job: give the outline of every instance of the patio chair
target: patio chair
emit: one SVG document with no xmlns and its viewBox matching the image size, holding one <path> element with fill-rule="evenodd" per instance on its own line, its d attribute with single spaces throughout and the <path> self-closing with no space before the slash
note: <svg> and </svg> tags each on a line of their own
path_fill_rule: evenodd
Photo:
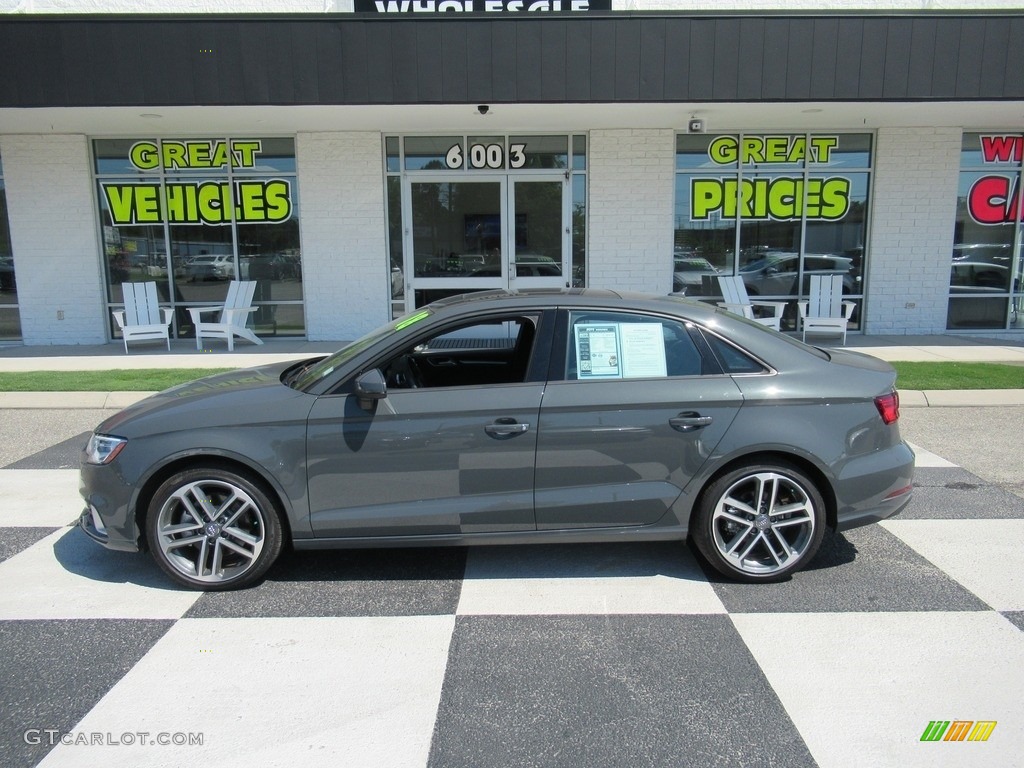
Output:
<svg viewBox="0 0 1024 768">
<path fill-rule="evenodd" d="M 252 303 L 257 281 L 231 281 L 225 302 L 222 306 L 188 308 L 195 330 L 197 349 L 202 349 L 204 337 L 226 339 L 229 352 L 234 350 L 234 337 L 237 336 L 258 345 L 264 344 L 252 330 L 246 327 L 249 315 L 257 309 Z M 202 314 L 219 312 L 217 321 L 202 321 Z"/>
<path fill-rule="evenodd" d="M 173 309 L 159 307 L 155 282 L 123 282 L 122 287 L 125 310 L 115 310 L 112 314 L 121 332 L 127 355 L 129 341 L 141 340 L 146 341 L 164 339 L 170 351 L 169 329 L 173 316 Z"/>
<path fill-rule="evenodd" d="M 845 345 L 847 329 L 855 304 L 842 300 L 843 290 L 843 275 L 810 275 L 810 300 L 798 301 L 798 308 L 805 342 L 808 333 L 817 334 L 842 335 L 842 345 Z"/>
<path fill-rule="evenodd" d="M 724 301 L 718 303 L 718 306 L 772 328 L 780 331 L 780 322 L 785 306 L 785 302 L 750 300 L 741 276 L 718 275 L 717 278 Z M 755 307 L 771 310 L 771 315 L 759 317 L 755 314 Z"/>
</svg>

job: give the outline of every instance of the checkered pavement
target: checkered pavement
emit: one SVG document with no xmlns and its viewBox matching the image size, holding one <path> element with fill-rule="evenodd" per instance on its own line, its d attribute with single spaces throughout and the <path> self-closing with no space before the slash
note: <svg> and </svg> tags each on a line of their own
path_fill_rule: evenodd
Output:
<svg viewBox="0 0 1024 768">
<path fill-rule="evenodd" d="M 80 510 L 72 440 L 0 468 L 0 765 L 5 766 L 471 766 L 1024 766 L 1024 500 L 921 449 L 915 498 L 900 517 L 828 539 L 814 563 L 784 584 L 752 586 L 729 583 L 707 573 L 680 543 L 309 552 L 285 557 L 261 585 L 243 592 L 202 594 L 177 590 L 147 557 L 106 551 L 70 525 Z M 921 742 L 923 731 L 934 720 L 996 721 L 986 742 Z"/>
</svg>

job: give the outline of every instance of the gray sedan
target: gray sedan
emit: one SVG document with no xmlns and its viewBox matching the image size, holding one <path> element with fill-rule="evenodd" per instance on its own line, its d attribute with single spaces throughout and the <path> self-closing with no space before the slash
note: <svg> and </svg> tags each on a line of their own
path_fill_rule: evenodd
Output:
<svg viewBox="0 0 1024 768">
<path fill-rule="evenodd" d="M 389 323 L 328 357 L 216 375 L 167 390 L 129 408 L 99 424 L 82 457 L 81 488 L 86 504 L 79 526 L 91 537 L 111 549 L 150 552 L 173 581 L 202 590 L 248 586 L 263 577 L 286 545 L 296 549 L 690 539 L 706 563 L 729 577 L 751 582 L 783 579 L 812 560 L 828 527 L 841 530 L 889 518 L 910 500 L 914 455 L 900 437 L 895 371 L 885 362 L 845 350 L 819 350 L 714 307 L 683 299 L 575 289 L 566 291 L 486 292 L 445 299 Z"/>
</svg>

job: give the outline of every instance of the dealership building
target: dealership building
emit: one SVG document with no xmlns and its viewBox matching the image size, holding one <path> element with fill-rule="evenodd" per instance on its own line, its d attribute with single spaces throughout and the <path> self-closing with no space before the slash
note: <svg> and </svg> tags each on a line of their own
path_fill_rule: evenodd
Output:
<svg viewBox="0 0 1024 768">
<path fill-rule="evenodd" d="M 797 330 L 796 302 L 808 296 L 811 274 L 841 275 L 845 297 L 856 304 L 850 330 L 870 335 L 970 334 L 1024 341 L 1024 11 L 1001 3 L 944 3 L 942 10 L 921 11 L 921 3 L 801 3 L 578 0 L 364 0 L 225 3 L 0 2 L 0 39 L 5 76 L 0 79 L 0 344 L 103 344 L 119 336 L 111 313 L 123 306 L 122 282 L 155 282 L 162 305 L 174 309 L 174 336 L 192 337 L 188 307 L 222 303 L 231 279 L 257 280 L 253 326 L 262 339 L 348 340 L 436 298 L 474 290 L 597 287 L 716 299 L 719 275 L 740 275 L 750 295 L 787 302 L 782 329 Z"/>
</svg>

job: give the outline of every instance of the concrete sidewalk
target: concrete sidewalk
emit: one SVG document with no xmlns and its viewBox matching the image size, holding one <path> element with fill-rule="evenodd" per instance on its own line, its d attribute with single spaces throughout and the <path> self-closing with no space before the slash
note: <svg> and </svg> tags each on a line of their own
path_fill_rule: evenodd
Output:
<svg viewBox="0 0 1024 768">
<path fill-rule="evenodd" d="M 80 371 L 176 368 L 243 368 L 328 354 L 343 346 L 345 342 L 313 342 L 298 340 L 271 340 L 258 347 L 243 343 L 232 353 L 222 346 L 214 350 L 196 350 L 194 342 L 187 340 L 173 341 L 169 352 L 157 343 L 142 349 L 135 347 L 126 355 L 121 343 L 87 346 L 20 346 L 0 347 L 0 372 L 51 371 L 58 375 L 62 371 Z M 1024 365 L 1024 344 L 975 337 L 941 336 L 848 336 L 846 348 L 890 361 L 949 362 L 994 362 Z M 1 392 L 0 408 L 36 408 L 59 409 L 77 408 L 120 409 L 150 394 L 146 392 Z M 901 403 L 907 407 L 1000 406 L 1024 406 L 1024 389 L 1002 390 L 926 391 L 901 390 Z"/>
</svg>

